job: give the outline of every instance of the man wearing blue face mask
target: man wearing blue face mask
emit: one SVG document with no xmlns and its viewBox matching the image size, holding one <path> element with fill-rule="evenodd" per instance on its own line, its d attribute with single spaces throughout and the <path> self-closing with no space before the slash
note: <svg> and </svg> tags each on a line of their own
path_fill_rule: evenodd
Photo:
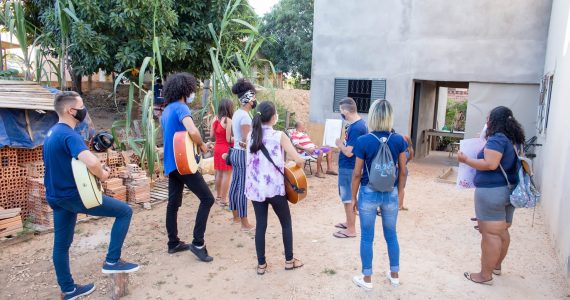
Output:
<svg viewBox="0 0 570 300">
<path fill-rule="evenodd" d="M 356 230 L 355 225 L 356 217 L 355 212 L 351 209 L 352 195 L 351 189 L 352 183 L 352 175 L 355 165 L 355 157 L 352 151 L 355 144 L 359 137 L 368 133 L 368 130 L 365 121 L 358 115 L 356 103 L 353 99 L 348 97 L 341 100 L 339 104 L 341 116 L 345 123 L 345 135 L 344 139 L 337 139 L 336 144 L 340 151 L 339 158 L 338 184 L 340 197 L 343 204 L 346 216 L 346 222 L 342 222 L 335 225 L 339 230 L 332 235 L 338 238 L 351 238 L 356 237 Z"/>
<path fill-rule="evenodd" d="M 94 284 L 80 285 L 75 284 L 70 272 L 69 257 L 69 250 L 73 239 L 75 226 L 78 213 L 99 216 L 114 217 L 115 221 L 112 228 L 108 252 L 101 271 L 106 274 L 135 272 L 139 269 L 138 265 L 120 260 L 121 256 L 121 250 L 131 222 L 132 210 L 126 203 L 104 195 L 102 205 L 87 209 L 82 202 L 74 177 L 71 164 L 73 157 L 84 163 L 93 175 L 104 181 L 109 177 L 109 172 L 101 165 L 100 160 L 87 148 L 84 139 L 73 129 L 86 118 L 87 110 L 79 94 L 72 92 L 63 92 L 56 95 L 54 105 L 60 121 L 48 131 L 43 147 L 43 156 L 45 167 L 45 175 L 44 180 L 47 202 L 53 210 L 54 226 L 54 237 L 53 260 L 58 283 L 63 294 L 61 299 L 74 299 L 92 293 L 95 289 Z"/>
</svg>

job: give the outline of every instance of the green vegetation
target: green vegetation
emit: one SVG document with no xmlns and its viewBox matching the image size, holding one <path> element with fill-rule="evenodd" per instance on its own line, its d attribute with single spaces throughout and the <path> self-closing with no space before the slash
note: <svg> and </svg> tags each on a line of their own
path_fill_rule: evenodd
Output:
<svg viewBox="0 0 570 300">
<path fill-rule="evenodd" d="M 313 20 L 314 0 L 281 0 L 269 13 L 264 16 L 260 30 L 263 35 L 268 37 L 270 41 L 262 46 L 262 53 L 270 60 L 274 62 L 277 70 L 294 74 L 298 73 L 301 77 L 306 79 L 311 77 L 312 51 L 313 27 Z M 304 87 L 300 85 L 295 87 Z"/>
<path fill-rule="evenodd" d="M 132 150 L 141 158 L 141 164 L 150 176 L 161 169 L 156 144 L 158 125 L 153 117 L 154 103 L 153 85 L 156 78 L 165 79 L 166 74 L 181 71 L 189 71 L 204 83 L 211 81 L 211 90 L 206 107 L 196 109 L 204 121 L 216 113 L 219 101 L 224 97 L 232 98 L 231 87 L 239 78 L 246 78 L 254 83 L 264 97 L 259 100 L 276 100 L 272 82 L 275 75 L 273 64 L 258 53 L 266 40 L 260 30 L 259 20 L 246 0 L 179 1 L 169 0 L 136 1 L 40 0 L 20 1 L 8 0 L 0 2 L 0 27 L 9 30 L 17 39 L 25 55 L 21 59 L 26 79 L 51 83 L 56 78 L 60 89 L 67 89 L 63 74 L 67 72 L 72 76 L 74 90 L 81 92 L 81 78 L 102 70 L 114 76 L 114 91 L 116 96 L 118 86 L 126 83 L 129 90 L 124 120 L 115 121 L 112 127 L 117 149 Z M 133 122 L 137 119 L 135 109 L 140 109 L 140 136 L 134 135 Z M 281 118 L 279 127 L 283 127 L 285 118 L 285 107 L 277 102 Z M 0 77 L 14 76 L 13 71 L 4 71 Z"/>
<path fill-rule="evenodd" d="M 463 112 L 464 116 L 466 115 L 468 101 L 456 102 L 450 99 L 448 99 L 447 106 L 445 122 L 445 126 L 449 129 L 453 128 L 455 120 L 456 114 Z M 462 127 L 464 130 L 465 126 L 465 121 L 463 121 L 462 123 Z"/>
</svg>

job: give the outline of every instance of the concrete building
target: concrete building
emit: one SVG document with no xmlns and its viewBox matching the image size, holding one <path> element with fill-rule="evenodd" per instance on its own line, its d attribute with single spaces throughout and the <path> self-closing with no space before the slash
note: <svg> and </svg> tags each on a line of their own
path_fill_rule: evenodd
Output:
<svg viewBox="0 0 570 300">
<path fill-rule="evenodd" d="M 552 78 L 551 83 L 546 86 L 544 90 L 545 98 L 543 120 L 542 133 L 538 135 L 538 142 L 544 145 L 538 149 L 535 164 L 536 177 L 541 186 L 542 198 L 542 208 L 547 216 L 546 220 L 550 230 L 550 234 L 558 253 L 558 257 L 570 277 L 570 194 L 566 189 L 570 181 L 570 143 L 568 130 L 570 123 L 570 0 L 553 0 L 544 73 L 545 77 Z"/>
<path fill-rule="evenodd" d="M 392 102 L 395 109 L 395 130 L 413 137 L 418 157 L 425 155 L 427 148 L 426 130 L 442 128 L 437 119 L 441 87 L 469 88 L 469 96 L 465 137 L 473 137 L 480 131 L 491 108 L 500 105 L 510 106 L 529 133 L 536 127 L 536 107 L 539 96 L 539 81 L 543 72 L 552 0 L 507 0 L 503 1 L 487 0 L 382 0 L 345 1 L 341 0 L 315 0 L 311 88 L 310 121 L 323 124 L 326 118 L 338 118 L 337 101 L 346 96 L 357 98 L 360 112 L 367 112 L 371 100 L 384 97 Z"/>
</svg>

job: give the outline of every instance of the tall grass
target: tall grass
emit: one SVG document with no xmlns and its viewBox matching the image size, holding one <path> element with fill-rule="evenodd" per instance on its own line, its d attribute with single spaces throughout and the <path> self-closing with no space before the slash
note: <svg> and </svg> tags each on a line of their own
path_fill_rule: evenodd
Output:
<svg viewBox="0 0 570 300">
<path fill-rule="evenodd" d="M 147 174 L 151 176 L 158 170 L 162 169 L 156 147 L 156 138 L 158 129 L 153 117 L 154 101 L 154 87 L 157 71 L 163 78 L 162 57 L 159 44 L 160 40 L 156 33 L 157 14 L 160 1 L 153 0 L 154 7 L 153 22 L 153 38 L 152 57 L 145 57 L 139 69 L 129 69 L 119 74 L 116 79 L 114 85 L 114 92 L 116 100 L 117 88 L 120 83 L 125 77 L 127 73 L 133 73 L 138 70 L 138 84 L 132 81 L 129 82 L 129 92 L 127 101 L 126 116 L 125 120 L 115 121 L 112 126 L 112 133 L 115 139 L 117 147 L 122 150 L 131 149 L 141 158 L 141 166 L 147 170 Z M 138 89 L 138 99 L 143 101 L 138 103 L 141 108 L 141 137 L 137 137 L 133 136 L 133 107 L 136 102 L 135 97 L 135 89 Z M 144 87 L 144 80 L 147 70 L 151 75 L 151 82 L 150 89 L 146 90 Z M 124 129 L 125 135 L 124 140 L 118 135 L 118 129 Z"/>
<path fill-rule="evenodd" d="M 249 5 L 239 0 L 229 0 L 219 25 L 219 31 L 215 30 L 214 24 L 208 24 L 209 33 L 214 41 L 214 46 L 209 49 L 213 72 L 212 77 L 212 89 L 211 110 L 214 114 L 217 113 L 218 105 L 222 98 L 231 98 L 231 86 L 236 82 L 238 78 L 245 78 L 256 84 L 260 73 L 254 70 L 254 67 L 260 67 L 269 66 L 273 76 L 275 75 L 275 70 L 273 65 L 270 61 L 260 58 L 258 54 L 261 45 L 265 42 L 265 38 L 259 33 L 259 26 L 242 19 L 236 18 L 237 11 L 240 5 Z M 236 41 L 236 33 L 240 33 L 241 35 Z M 272 83 L 268 88 L 273 89 Z"/>
</svg>

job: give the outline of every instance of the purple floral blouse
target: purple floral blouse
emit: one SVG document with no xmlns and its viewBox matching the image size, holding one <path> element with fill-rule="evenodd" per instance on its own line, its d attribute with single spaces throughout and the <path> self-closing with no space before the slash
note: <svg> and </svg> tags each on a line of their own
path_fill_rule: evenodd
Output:
<svg viewBox="0 0 570 300">
<path fill-rule="evenodd" d="M 278 195 L 285 196 L 284 178 L 264 155 L 261 150 L 256 153 L 251 153 L 249 149 L 251 145 L 251 133 L 248 138 L 248 146 L 246 150 L 246 169 L 245 192 L 246 198 L 252 201 L 263 202 L 268 198 L 270 198 Z M 282 132 L 274 130 L 271 126 L 263 125 L 263 143 L 267 149 L 272 159 L 282 172 L 284 169 L 284 157 L 283 150 L 280 144 Z"/>
</svg>

